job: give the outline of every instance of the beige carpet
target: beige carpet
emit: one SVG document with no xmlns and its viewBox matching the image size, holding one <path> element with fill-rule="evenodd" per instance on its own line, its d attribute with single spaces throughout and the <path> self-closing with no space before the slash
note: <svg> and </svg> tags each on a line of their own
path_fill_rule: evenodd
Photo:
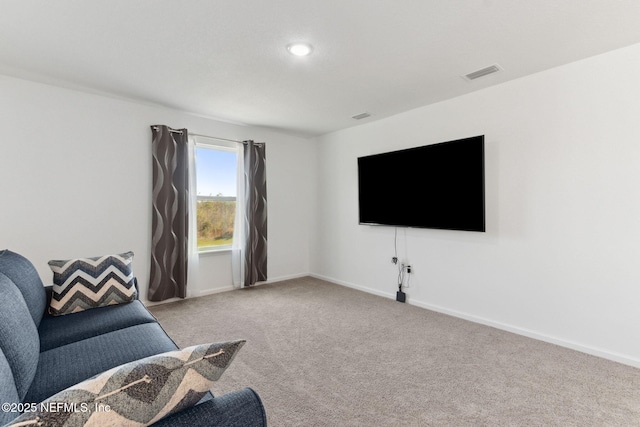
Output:
<svg viewBox="0 0 640 427">
<path fill-rule="evenodd" d="M 155 306 L 150 309 L 179 346 L 239 338 L 248 340 L 231 366 L 214 387 L 214 395 L 248 386 L 260 394 L 267 411 L 270 426 L 640 426 L 640 370 L 560 347 L 311 278 L 303 278 Z"/>
</svg>

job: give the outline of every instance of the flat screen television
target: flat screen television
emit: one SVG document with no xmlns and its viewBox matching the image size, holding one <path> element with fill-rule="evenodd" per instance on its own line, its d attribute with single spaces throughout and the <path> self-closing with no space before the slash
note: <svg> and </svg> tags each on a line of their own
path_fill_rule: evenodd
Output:
<svg viewBox="0 0 640 427">
<path fill-rule="evenodd" d="M 485 232 L 484 139 L 484 135 L 362 157 L 358 158 L 359 216 L 359 224 L 458 230 Z"/>
</svg>

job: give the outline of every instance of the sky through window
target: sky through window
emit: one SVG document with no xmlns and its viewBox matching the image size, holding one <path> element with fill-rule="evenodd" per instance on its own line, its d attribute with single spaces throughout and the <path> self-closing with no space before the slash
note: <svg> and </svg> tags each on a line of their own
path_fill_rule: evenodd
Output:
<svg viewBox="0 0 640 427">
<path fill-rule="evenodd" d="M 237 197 L 236 186 L 236 153 L 232 151 L 227 151 L 199 147 L 196 148 L 197 164 L 197 196 L 218 196 Z"/>
</svg>

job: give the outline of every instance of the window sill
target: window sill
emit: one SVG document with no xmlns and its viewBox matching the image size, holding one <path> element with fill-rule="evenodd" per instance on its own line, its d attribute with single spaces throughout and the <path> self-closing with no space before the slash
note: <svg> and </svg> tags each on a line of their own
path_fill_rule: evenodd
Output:
<svg viewBox="0 0 640 427">
<path fill-rule="evenodd" d="M 203 255 L 218 254 L 227 253 L 232 251 L 232 247 L 225 247 L 221 248 L 215 248 L 203 250 L 198 252 L 199 256 Z"/>
</svg>

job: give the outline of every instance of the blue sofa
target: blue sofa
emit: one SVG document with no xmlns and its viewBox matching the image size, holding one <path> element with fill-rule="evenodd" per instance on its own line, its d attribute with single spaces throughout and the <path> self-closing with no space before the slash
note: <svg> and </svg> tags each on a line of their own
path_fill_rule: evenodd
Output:
<svg viewBox="0 0 640 427">
<path fill-rule="evenodd" d="M 14 251 L 0 251 L 0 368 L 0 426 L 9 423 L 21 414 L 17 412 L 24 403 L 38 403 L 66 388 L 114 367 L 146 357 L 178 349 L 176 345 L 164 331 L 154 317 L 139 300 L 124 304 L 92 309 L 62 316 L 52 316 L 47 313 L 51 290 L 45 287 L 31 262 Z M 242 390 L 214 398 L 210 393 L 196 405 L 165 418 L 153 425 L 159 426 L 266 426 L 266 415 L 259 397 L 253 390 L 247 388 Z"/>
</svg>

